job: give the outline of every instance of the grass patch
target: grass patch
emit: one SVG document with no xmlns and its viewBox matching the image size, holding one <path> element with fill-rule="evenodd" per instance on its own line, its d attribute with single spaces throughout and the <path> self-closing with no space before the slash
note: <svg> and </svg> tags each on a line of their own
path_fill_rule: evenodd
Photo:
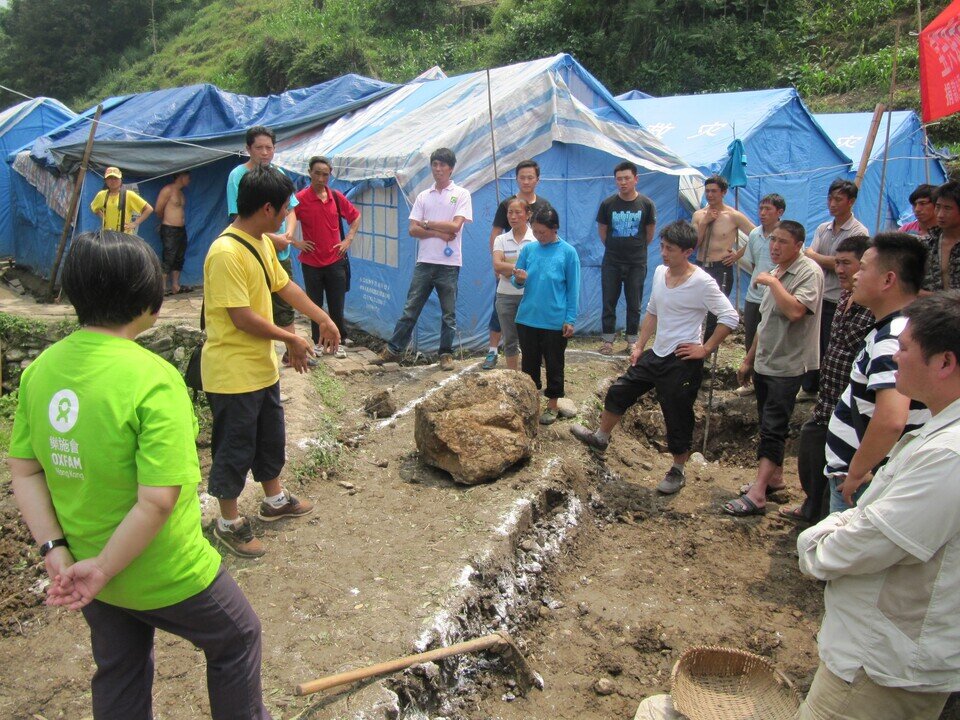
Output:
<svg viewBox="0 0 960 720">
<path fill-rule="evenodd" d="M 312 369 L 309 376 L 311 383 L 318 394 L 324 406 L 328 410 L 339 413 L 344 410 L 343 401 L 344 387 L 332 372 L 322 362 Z"/>
<path fill-rule="evenodd" d="M 345 410 L 343 402 L 345 388 L 324 363 L 320 363 L 310 372 L 309 379 L 321 401 L 322 412 L 318 419 L 315 436 L 308 441 L 309 445 L 305 453 L 291 464 L 291 471 L 295 479 L 302 484 L 307 482 L 330 477 L 336 473 L 338 462 L 343 451 L 343 446 L 338 439 L 339 425 L 336 418 Z"/>
</svg>

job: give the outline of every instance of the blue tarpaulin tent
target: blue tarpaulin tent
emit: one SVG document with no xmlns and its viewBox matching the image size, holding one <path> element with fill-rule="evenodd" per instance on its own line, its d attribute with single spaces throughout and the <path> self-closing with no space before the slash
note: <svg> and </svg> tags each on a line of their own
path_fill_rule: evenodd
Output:
<svg viewBox="0 0 960 720">
<path fill-rule="evenodd" d="M 257 124 L 271 127 L 280 139 L 320 126 L 394 91 L 398 86 L 355 75 L 347 75 L 311 87 L 262 98 L 225 92 L 211 85 L 195 85 L 104 100 L 104 111 L 96 134 L 91 163 L 97 171 L 114 164 L 123 170 L 125 184 L 136 183 L 138 192 L 152 204 L 172 172 L 191 169 L 191 183 L 187 191 L 187 227 L 190 238 L 182 280 L 189 285 L 202 281 L 202 262 L 210 243 L 227 223 L 225 195 L 226 178 L 232 168 L 247 159 L 243 153 L 245 129 Z M 47 190 L 47 203 L 63 205 L 63 183 L 50 179 L 73 171 L 79 165 L 94 111 L 90 110 L 33 143 L 23 183 L 31 181 Z M 57 238 L 44 230 L 25 238 L 16 249 L 16 259 L 42 274 L 50 271 Z M 76 227 L 78 232 L 98 228 L 101 221 L 89 211 L 89 203 L 102 187 L 102 175 L 91 171 L 85 180 Z M 151 218 L 141 227 L 141 235 L 160 252 L 156 220 Z M 21 167 L 28 159 L 17 158 L 14 167 Z"/>
<path fill-rule="evenodd" d="M 908 196 L 919 184 L 928 183 L 938 185 L 946 182 L 947 176 L 940 158 L 924 150 L 923 129 L 919 118 L 914 111 L 893 111 L 891 121 L 890 139 L 879 229 L 877 225 L 877 212 L 880 201 L 880 183 L 886 138 L 887 114 L 883 115 L 854 210 L 856 216 L 873 234 L 879 230 L 896 228 L 913 218 Z M 848 177 L 853 180 L 858 168 L 873 117 L 872 113 L 815 114 L 817 121 L 837 145 L 854 160 Z"/>
<path fill-rule="evenodd" d="M 495 289 L 488 240 L 497 201 L 485 71 L 460 76 L 412 82 L 393 94 L 314 133 L 281 143 L 275 162 L 304 175 L 309 157 L 320 153 L 332 158 L 335 185 L 345 191 L 362 212 L 361 230 L 351 249 L 353 280 L 346 307 L 347 319 L 373 334 L 388 338 L 400 315 L 415 262 L 416 242 L 407 235 L 409 209 L 418 193 L 432 184 L 428 156 L 436 147 L 451 147 L 458 157 L 453 179 L 473 193 L 473 220 L 463 234 L 464 265 L 460 275 L 457 318 L 463 348 L 484 348 Z M 608 91 L 573 58 L 564 54 L 489 71 L 501 200 L 515 191 L 514 168 L 523 158 L 536 158 L 542 171 L 538 192 L 557 208 L 561 222 L 560 234 L 578 250 L 582 267 L 581 312 L 576 324 L 577 332 L 600 332 L 600 292 L 599 269 L 603 248 L 597 236 L 595 217 L 600 200 L 616 191 L 612 170 L 619 161 L 629 158 L 640 167 L 642 190 L 656 202 L 661 223 L 677 218 L 681 201 L 696 207 L 701 176 L 623 113 Z M 422 315 L 413 339 L 418 349 L 433 352 L 439 344 L 439 306 L 433 295 Z M 618 116 L 619 122 L 606 121 L 593 112 L 604 108 Z M 656 242 L 650 250 L 650 270 L 660 262 Z"/>
<path fill-rule="evenodd" d="M 787 201 L 785 218 L 797 220 L 806 226 L 810 238 L 816 226 L 829 218 L 826 206 L 827 189 L 832 180 L 848 175 L 851 159 L 839 150 L 814 120 L 794 88 L 628 100 L 619 102 L 640 124 L 691 165 L 708 175 L 719 173 L 728 160 L 728 147 L 733 139 L 741 139 L 748 158 L 748 184 L 739 193 L 740 209 L 756 222 L 759 199 L 770 193 L 780 193 Z M 727 201 L 733 205 L 732 192 Z"/>
<path fill-rule="evenodd" d="M 0 151 L 4 158 L 31 143 L 38 137 L 58 127 L 75 116 L 75 113 L 57 100 L 42 97 L 22 102 L 0 113 Z M 15 203 L 11 168 L 5 163 L 0 163 L 0 245 L 0 256 L 14 255 L 15 233 L 20 224 L 17 215 L 19 206 Z M 19 212 L 28 217 L 43 213 L 45 204 L 38 194 L 30 204 L 20 207 Z"/>
</svg>

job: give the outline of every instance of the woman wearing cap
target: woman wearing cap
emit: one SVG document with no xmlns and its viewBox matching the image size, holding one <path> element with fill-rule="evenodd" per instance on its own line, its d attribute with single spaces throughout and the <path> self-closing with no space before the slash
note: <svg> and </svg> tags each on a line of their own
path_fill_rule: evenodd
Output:
<svg viewBox="0 0 960 720">
<path fill-rule="evenodd" d="M 97 193 L 90 206 L 92 212 L 102 219 L 102 229 L 107 230 L 116 230 L 136 234 L 139 227 L 155 209 L 134 191 L 122 188 L 122 174 L 118 167 L 108 167 L 104 174 L 106 188 Z M 134 215 L 138 215 L 137 219 L 133 220 Z"/>
</svg>

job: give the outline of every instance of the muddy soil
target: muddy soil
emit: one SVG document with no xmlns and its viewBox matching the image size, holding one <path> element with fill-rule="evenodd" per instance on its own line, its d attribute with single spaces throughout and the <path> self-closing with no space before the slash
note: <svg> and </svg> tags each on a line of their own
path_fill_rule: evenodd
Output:
<svg viewBox="0 0 960 720">
<path fill-rule="evenodd" d="M 821 608 L 821 587 L 798 574 L 794 553 L 795 527 L 771 514 L 741 521 L 720 515 L 717 508 L 750 474 L 755 426 L 752 398 L 733 397 L 730 370 L 743 351 L 733 346 L 723 356 L 706 464 L 691 471 L 687 487 L 675 498 L 661 498 L 651 491 L 670 464 L 662 449 L 662 423 L 652 399 L 630 412 L 603 462 L 571 439 L 564 421 L 542 431 L 533 459 L 490 484 L 465 488 L 419 462 L 413 443 L 411 404 L 449 377 L 434 365 L 338 377 L 343 396 L 323 394 L 323 385 L 284 371 L 288 447 L 287 486 L 317 502 L 316 513 L 302 521 L 256 527 L 270 551 L 260 562 L 223 558 L 264 622 L 264 694 L 274 718 L 422 717 L 493 718 L 630 718 L 643 696 L 666 690 L 673 661 L 688 646 L 712 642 L 746 648 L 768 656 L 804 690 L 817 664 L 814 638 Z M 90 715 L 89 680 L 93 666 L 82 616 L 42 607 L 42 569 L 6 490 L 0 501 L 0 638 L 0 718 L 83 718 Z M 400 656 L 501 627 L 510 629 L 545 679 L 545 689 L 520 698 L 499 663 L 483 658 L 446 665 L 428 682 L 413 673 L 324 696 L 294 697 L 294 683 Z M 159 634 L 154 694 L 156 720 L 187 720 L 208 714 L 201 655 L 179 639 Z M 584 422 L 594 424 L 604 383 L 626 365 L 626 356 L 610 359 L 595 354 L 596 340 L 576 340 L 568 354 L 566 387 Z M 401 412 L 390 421 L 371 420 L 362 413 L 363 399 L 386 386 L 392 388 Z M 309 473 L 318 442 L 332 433 L 344 443 L 333 468 Z M 777 496 L 782 502 L 799 498 L 794 464 L 789 461 L 786 474 L 792 490 Z M 602 676 L 612 680 L 617 691 L 600 697 L 591 688 Z M 477 371 L 477 358 L 457 360 L 459 371 Z M 258 493 L 247 496 L 245 510 L 254 512 Z M 201 461 L 206 468 L 210 450 L 201 442 Z M 798 407 L 797 423 L 810 412 L 810 405 Z"/>
</svg>

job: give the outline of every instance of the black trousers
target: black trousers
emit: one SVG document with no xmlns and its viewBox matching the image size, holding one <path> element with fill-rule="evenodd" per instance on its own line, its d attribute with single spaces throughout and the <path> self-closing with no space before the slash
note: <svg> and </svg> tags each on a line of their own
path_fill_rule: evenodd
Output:
<svg viewBox="0 0 960 720">
<path fill-rule="evenodd" d="M 717 283 L 724 295 L 728 296 L 733 284 L 733 266 L 724 265 L 722 262 L 718 262 L 704 263 L 703 268 Z M 706 319 L 706 325 L 705 329 L 704 340 L 708 340 L 712 336 L 717 324 L 717 317 L 711 313 L 708 313 Z"/>
<path fill-rule="evenodd" d="M 806 495 L 801 511 L 802 515 L 812 523 L 817 523 L 829 513 L 828 480 L 824 473 L 826 463 L 825 456 L 825 448 L 828 426 L 811 418 L 803 426 L 800 435 L 798 453 L 798 473 L 801 486 Z"/>
<path fill-rule="evenodd" d="M 304 280 L 304 289 L 311 301 L 318 306 L 323 307 L 325 298 L 328 313 L 340 332 L 341 342 L 346 338 L 344 319 L 345 296 L 347 287 L 347 277 L 346 273 L 347 261 L 343 259 L 331 265 L 323 267 L 316 267 L 305 264 L 301 264 Z M 318 344 L 320 340 L 319 325 L 311 320 L 311 334 L 314 344 Z"/>
<path fill-rule="evenodd" d="M 748 351 L 752 345 L 758 327 L 761 319 L 760 308 L 760 304 L 749 301 L 745 301 L 744 305 L 743 318 L 745 333 L 745 346 Z"/>
<path fill-rule="evenodd" d="M 521 371 L 530 376 L 539 390 L 542 386 L 541 375 L 541 365 L 545 366 L 547 382 L 545 396 L 550 399 L 564 397 L 564 356 L 568 338 L 563 337 L 561 330 L 549 330 L 528 326 L 518 323 L 517 328 L 521 352 Z"/>
<path fill-rule="evenodd" d="M 796 403 L 796 396 L 804 376 L 782 377 L 767 376 L 754 372 L 754 382 L 760 429 L 760 436 L 757 454 L 758 459 L 767 458 L 779 466 L 783 464 L 785 445 L 789 429 L 789 422 Z"/>
</svg>

